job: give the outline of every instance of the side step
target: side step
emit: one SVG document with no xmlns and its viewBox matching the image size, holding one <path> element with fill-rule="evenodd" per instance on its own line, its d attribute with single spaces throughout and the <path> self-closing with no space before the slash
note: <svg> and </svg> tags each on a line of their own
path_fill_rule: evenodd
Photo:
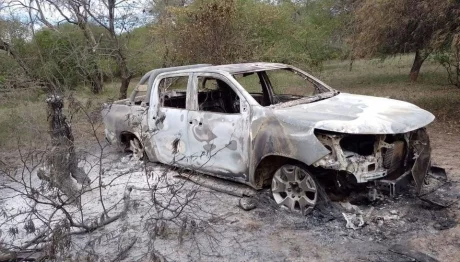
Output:
<svg viewBox="0 0 460 262">
<path fill-rule="evenodd" d="M 246 185 L 239 183 L 223 179 L 202 174 L 196 174 L 185 172 L 184 173 L 176 175 L 176 177 L 188 180 L 198 185 L 223 193 L 231 195 L 238 197 L 251 197 L 257 194 L 257 190 L 254 189 Z"/>
</svg>

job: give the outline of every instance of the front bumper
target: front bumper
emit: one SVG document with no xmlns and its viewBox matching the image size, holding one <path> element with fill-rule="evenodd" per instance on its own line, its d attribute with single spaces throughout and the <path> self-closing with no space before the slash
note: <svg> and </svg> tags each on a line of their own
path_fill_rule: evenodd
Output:
<svg viewBox="0 0 460 262">
<path fill-rule="evenodd" d="M 326 132 L 316 134 L 318 138 L 331 153 L 312 164 L 316 167 L 321 167 L 326 169 L 346 172 L 353 175 L 356 179 L 356 183 L 365 183 L 373 180 L 387 178 L 390 180 L 394 180 L 408 173 L 410 173 L 415 181 L 418 193 L 420 192 L 423 182 L 431 164 L 431 151 L 429 137 L 424 128 L 404 134 L 394 135 L 352 135 Z M 367 149 L 361 149 L 360 144 L 364 144 Z"/>
</svg>

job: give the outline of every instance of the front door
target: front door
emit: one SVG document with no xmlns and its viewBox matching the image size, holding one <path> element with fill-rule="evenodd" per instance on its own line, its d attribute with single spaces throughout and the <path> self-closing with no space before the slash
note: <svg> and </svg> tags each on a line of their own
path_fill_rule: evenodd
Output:
<svg viewBox="0 0 460 262">
<path fill-rule="evenodd" d="M 246 102 L 242 96 L 237 93 L 231 83 L 225 77 L 218 74 L 202 73 L 197 73 L 193 75 L 191 91 L 191 107 L 187 119 L 188 147 L 187 153 L 190 163 L 191 169 L 222 176 L 231 179 L 243 181 L 247 181 L 249 133 L 248 125 L 249 109 Z"/>
</svg>

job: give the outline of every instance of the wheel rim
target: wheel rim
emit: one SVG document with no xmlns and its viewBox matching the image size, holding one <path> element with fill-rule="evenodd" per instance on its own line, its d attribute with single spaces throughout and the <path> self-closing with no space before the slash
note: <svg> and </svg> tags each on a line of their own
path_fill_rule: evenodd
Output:
<svg viewBox="0 0 460 262">
<path fill-rule="evenodd" d="M 284 206 L 294 212 L 300 213 L 304 215 L 308 214 L 314 207 L 316 205 L 318 192 L 316 183 L 312 176 L 305 170 L 299 167 L 292 165 L 284 165 L 276 171 L 273 177 L 271 190 L 274 198 L 277 204 Z"/>
<path fill-rule="evenodd" d="M 142 146 L 139 140 L 135 138 L 135 139 L 130 140 L 130 142 L 128 150 L 132 152 L 132 157 L 135 159 L 141 160 L 142 159 L 144 155 L 144 151 Z"/>
</svg>

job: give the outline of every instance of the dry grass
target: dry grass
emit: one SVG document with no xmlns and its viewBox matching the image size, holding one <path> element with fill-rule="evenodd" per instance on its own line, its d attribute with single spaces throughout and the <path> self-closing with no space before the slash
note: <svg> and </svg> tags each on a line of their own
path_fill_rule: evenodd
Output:
<svg viewBox="0 0 460 262">
<path fill-rule="evenodd" d="M 17 90 L 9 92 L 0 92 L 0 151 L 4 153 L 15 149 L 22 144 L 42 146 L 48 141 L 46 104 L 45 105 L 46 94 L 40 90 Z M 109 82 L 104 85 L 104 90 L 101 94 L 95 95 L 91 94 L 89 88 L 81 87 L 77 90 L 68 92 L 65 96 L 73 95 L 82 105 L 92 119 L 100 118 L 100 109 L 103 103 L 117 100 L 119 86 L 119 82 Z M 71 122 L 77 144 L 94 137 L 93 129 L 88 123 L 88 116 L 82 111 L 75 113 L 74 109 L 68 108 L 69 104 L 66 100 L 65 109 L 66 116 L 72 115 Z M 133 79 L 128 90 L 128 94 L 132 91 L 139 79 Z M 99 128 L 96 131 L 97 135 L 103 135 L 103 127 L 99 125 L 95 126 Z"/>
<path fill-rule="evenodd" d="M 46 108 L 40 104 L 40 99 L 42 95 L 39 90 L 20 90 L 20 91 L 4 93 L 0 93 L 0 147 L 3 149 L 9 149 L 17 147 L 19 141 L 23 141 L 32 145 L 38 141 L 42 140 L 46 134 Z"/>
<path fill-rule="evenodd" d="M 411 83 L 408 76 L 413 57 L 414 56 L 406 55 L 383 60 L 360 60 L 354 62 L 352 70 L 349 72 L 349 62 L 335 61 L 330 62 L 325 65 L 323 70 L 320 74 L 320 78 L 333 87 L 344 92 L 385 97 L 407 101 L 415 104 L 435 114 L 437 118 L 437 122 L 442 122 L 452 127 L 460 126 L 460 89 L 448 84 L 446 72 L 443 67 L 429 60 L 425 62 L 422 68 L 421 74 L 417 82 Z"/>
</svg>

